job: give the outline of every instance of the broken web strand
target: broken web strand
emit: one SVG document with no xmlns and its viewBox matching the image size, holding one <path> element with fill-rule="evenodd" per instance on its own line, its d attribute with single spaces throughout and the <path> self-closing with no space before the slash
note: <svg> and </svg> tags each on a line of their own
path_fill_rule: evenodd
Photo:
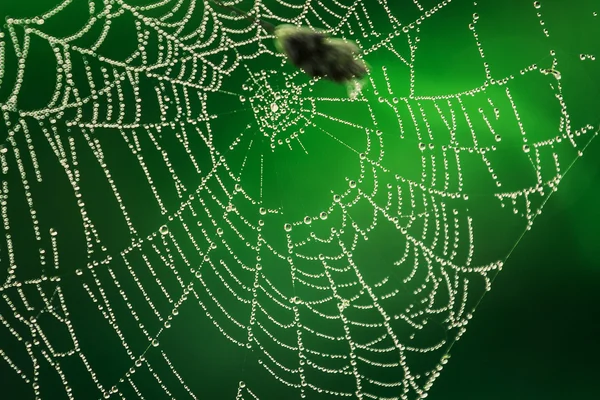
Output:
<svg viewBox="0 0 600 400">
<path fill-rule="evenodd" d="M 160 236 L 155 236 L 164 239 L 170 238 L 168 239 L 176 238 L 176 234 L 172 232 L 169 228 L 161 228 L 157 229 Z M 160 348 L 160 343 L 158 339 L 158 336 L 162 335 L 163 329 L 161 328 L 158 332 L 158 334 L 153 335 L 154 337 L 151 342 L 147 347 L 145 352 L 143 354 L 152 349 L 153 348 Z M 180 302 L 179 300 L 176 302 L 172 312 L 171 312 L 174 316 L 178 315 L 178 312 L 173 312 L 176 310 L 185 302 L 184 298 L 186 299 L 189 297 L 185 297 L 191 293 L 191 292 L 184 290 L 183 294 L 180 298 Z M 106 392 L 106 396 L 110 397 L 119 393 L 119 388 L 116 386 L 112 386 L 111 389 Z M 341 302 L 340 308 L 346 309 L 351 305 Z M 11 144 L 13 149 L 19 148 L 16 142 L 12 141 Z M 74 274 L 77 276 L 82 276 L 87 272 L 75 272 Z M 298 300 L 302 301 L 302 299 L 295 298 L 298 296 L 293 296 L 289 300 L 294 299 L 295 304 Z M 140 366 L 138 366 L 138 360 L 136 360 L 135 365 L 136 367 L 143 367 L 144 363 L 140 362 Z M 226 161 L 220 161 L 219 159 L 218 165 L 224 165 Z M 361 184 L 355 182 L 353 185 L 349 183 L 349 186 L 353 186 L 355 185 L 360 186 Z M 149 255 L 152 250 L 150 249 L 143 251 Z M 245 386 L 240 385 L 241 388 L 244 389 L 251 390 Z M 271 107 L 271 112 L 275 112 L 278 110 L 274 110 Z M 300 223 L 297 225 L 301 226 L 302 221 L 297 221 Z M 363 396 L 369 397 L 368 392 Z M 57 236 L 51 233 L 52 237 L 56 237 Z M 118 80 L 115 80 L 115 82 L 118 86 Z M 14 139 L 15 134 L 10 137 Z M 158 375 L 155 375 L 155 378 L 158 378 Z M 127 376 L 127 379 L 130 379 L 130 376 Z M 67 148 L 72 147 L 70 144 Z M 125 381 L 124 379 L 119 385 Z M 216 119 L 220 118 L 217 115 Z M 531 70 L 526 73 L 532 72 Z M 101 267 L 105 264 L 103 264 L 99 267 Z M 225 331 L 224 334 L 228 334 Z M 533 219 L 536 215 L 534 214 Z M 297 294 L 294 290 L 295 295 Z M 340 118 L 340 123 L 342 121 Z M 60 150 L 58 153 L 60 154 Z M 167 329 L 165 325 L 166 330 Z"/>
</svg>

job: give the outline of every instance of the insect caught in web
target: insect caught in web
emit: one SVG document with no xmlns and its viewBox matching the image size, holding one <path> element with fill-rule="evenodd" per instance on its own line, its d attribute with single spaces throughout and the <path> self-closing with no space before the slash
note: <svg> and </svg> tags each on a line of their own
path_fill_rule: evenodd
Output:
<svg viewBox="0 0 600 400">
<path fill-rule="evenodd" d="M 369 70 L 367 65 L 362 59 L 358 58 L 359 48 L 354 42 L 342 39 L 328 37 L 326 32 L 315 30 L 305 27 L 298 27 L 294 25 L 286 24 L 275 26 L 269 23 L 249 16 L 242 11 L 232 6 L 225 5 L 217 0 L 210 0 L 216 5 L 230 9 L 233 13 L 241 15 L 250 20 L 258 23 L 268 32 L 275 35 L 275 46 L 295 67 L 299 68 L 312 78 L 323 78 L 341 84 L 346 84 L 351 98 L 356 98 L 363 85 L 362 78 L 367 75 Z"/>
</svg>

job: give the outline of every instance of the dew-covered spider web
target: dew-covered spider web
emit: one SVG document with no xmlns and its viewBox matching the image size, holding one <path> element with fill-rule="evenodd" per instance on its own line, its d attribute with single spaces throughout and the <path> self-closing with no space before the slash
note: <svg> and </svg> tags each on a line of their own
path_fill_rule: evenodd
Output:
<svg viewBox="0 0 600 400">
<path fill-rule="evenodd" d="M 6 398 L 219 399 L 414 399 L 426 397 L 485 293 L 566 173 L 598 132 L 599 76 L 597 62 L 599 27 L 596 1 L 328 0 L 231 0 L 223 2 L 276 25 L 285 23 L 324 29 L 331 36 L 356 41 L 371 70 L 362 90 L 307 77 L 275 50 L 272 35 L 242 15 L 208 0 L 26 0 L 0 5 L 1 189 L 0 373 Z"/>
</svg>

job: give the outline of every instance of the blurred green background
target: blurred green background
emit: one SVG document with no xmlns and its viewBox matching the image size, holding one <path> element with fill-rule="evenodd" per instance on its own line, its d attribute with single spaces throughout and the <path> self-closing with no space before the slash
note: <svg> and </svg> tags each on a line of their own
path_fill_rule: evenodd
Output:
<svg viewBox="0 0 600 400">
<path fill-rule="evenodd" d="M 211 120 L 213 149 L 195 135 L 195 127 L 181 121 L 169 87 L 155 77 L 179 75 L 178 64 L 153 70 L 154 76 L 139 78 L 143 124 L 166 122 L 162 131 L 153 131 L 186 189 L 194 190 L 205 173 L 216 166 L 215 150 L 226 157 L 247 192 L 269 210 L 282 207 L 283 214 L 258 215 L 258 204 L 234 203 L 254 222 L 265 219 L 264 235 L 285 249 L 284 222 L 295 222 L 329 208 L 332 192 L 343 193 L 349 185 L 346 178 L 359 180 L 359 188 L 368 189 L 374 180 L 358 161 L 358 151 L 376 160 L 379 146 L 372 132 L 381 129 L 386 153 L 382 162 L 392 173 L 379 177 L 382 188 L 396 174 L 418 181 L 422 173 L 420 143 L 432 143 L 431 153 L 440 158 L 439 148 L 451 141 L 440 119 L 429 118 L 434 137 L 427 137 L 424 121 L 418 118 L 419 133 L 409 127 L 410 115 L 404 110 L 405 138 L 398 139 L 397 117 L 378 100 L 410 96 L 410 70 L 395 54 L 375 45 L 398 28 L 389 13 L 404 26 L 414 21 L 439 2 L 389 1 L 388 14 L 379 1 L 362 0 L 366 15 L 340 30 L 349 38 L 360 41 L 374 78 L 363 91 L 367 105 L 320 100 L 315 107 L 307 98 L 347 99 L 346 89 L 321 80 L 315 84 L 273 54 L 246 59 L 225 78 L 218 92 L 199 97 L 191 85 L 190 119 L 201 118 L 204 105 Z M 554 399 L 599 397 L 600 321 L 600 227 L 600 143 L 594 139 L 568 173 L 505 264 L 460 341 L 451 350 L 452 357 L 429 393 L 430 399 Z M 135 237 L 126 225 L 107 178 L 79 130 L 64 123 L 76 117 L 75 111 L 40 116 L 41 123 L 26 115 L 45 182 L 34 183 L 31 164 L 26 164 L 43 238 L 36 242 L 13 146 L 26 155 L 28 145 L 19 133 L 5 140 L 23 112 L 45 107 L 56 88 L 56 60 L 46 38 L 31 34 L 30 53 L 17 103 L 5 110 L 0 135 L 8 150 L 9 217 L 18 266 L 17 281 L 58 274 L 81 347 L 104 385 L 121 378 L 131 363 L 114 333 L 88 297 L 81 282 L 94 289 L 99 281 L 110 298 L 135 355 L 149 349 L 147 359 L 158 364 L 161 357 L 138 331 L 108 273 L 76 275 L 89 260 L 113 255 L 112 269 L 119 275 L 127 268 L 117 255 Z M 580 54 L 600 55 L 599 0 L 543 1 L 537 10 L 533 1 L 453 1 L 421 24 L 411 27 L 411 40 L 419 36 L 414 66 L 415 94 L 422 96 L 457 94 L 481 86 L 486 76 L 473 33 L 468 27 L 477 12 L 477 30 L 493 77 L 516 76 L 509 85 L 531 144 L 557 137 L 561 114 L 553 78 L 534 71 L 521 76 L 519 71 L 533 64 L 550 69 L 555 49 L 572 130 L 591 124 L 591 132 L 574 139 L 581 150 L 600 124 L 600 69 L 596 60 L 580 60 Z M 475 218 L 476 265 L 504 258 L 525 227 L 522 203 L 518 215 L 493 203 L 492 193 L 522 189 L 534 183 L 534 175 L 504 90 L 496 85 L 485 95 L 464 96 L 463 105 L 472 117 L 480 106 L 490 113 L 487 95 L 500 107 L 502 141 L 497 143 L 481 121 L 473 122 L 480 146 L 499 146 L 490 157 L 504 189 L 498 189 L 479 159 L 463 153 L 464 194 L 469 194 L 469 202 L 445 200 L 447 205 Z M 252 352 L 241 351 L 227 342 L 199 307 L 185 302 L 171 328 L 161 336 L 159 349 L 166 351 L 199 399 L 234 399 L 239 379 L 250 381 L 261 398 L 287 399 L 291 392 L 272 381 L 255 363 Z M 113 126 L 96 126 L 91 136 L 98 140 L 131 219 L 141 238 L 156 232 L 182 201 L 174 189 L 173 177 L 143 129 L 138 129 L 142 151 L 167 213 L 161 212 L 141 167 L 125 141 L 134 139 L 129 129 L 123 137 Z M 56 8 L 57 0 L 4 1 L 0 6 L 5 46 L 0 104 L 9 105 L 17 77 L 17 54 L 12 48 L 12 36 L 23 46 L 24 25 L 61 38 L 76 34 L 90 16 L 103 10 L 102 2 L 75 0 L 40 26 L 31 21 L 17 24 L 11 34 L 7 18 L 31 18 Z M 102 71 L 103 59 L 124 60 L 137 48 L 135 19 L 127 8 L 115 15 L 106 41 L 87 57 L 98 88 L 115 77 L 111 68 Z M 56 128 L 66 147 L 70 136 L 78 151 L 82 198 L 103 243 L 93 244 L 90 256 L 76 198 L 59 161 L 43 135 L 42 126 Z M 395 240 L 379 233 L 356 257 L 382 266 L 380 271 L 360 263 L 369 279 L 386 273 L 384 263 L 397 257 Z M 31 286 L 24 291 L 34 310 L 13 309 L 6 300 L 0 306 L 0 315 L 26 339 L 32 333 L 15 315 L 34 316 L 45 306 L 42 296 Z M 63 363 L 76 399 L 102 396 L 80 362 L 67 357 Z M 0 347 L 28 377 L 34 373 L 30 356 L 11 330 L 0 329 Z M 34 399 L 32 386 L 22 382 L 7 363 L 0 362 L 4 399 Z M 132 281 L 117 275 L 150 334 L 162 328 Z M 41 362 L 41 399 L 66 399 L 61 380 L 48 364 Z M 40 323 L 59 351 L 71 348 L 65 326 L 41 314 Z M 289 270 L 261 253 L 263 268 L 290 296 Z M 53 269 L 51 257 L 41 266 L 36 246 L 51 251 L 50 227 L 59 231 L 60 269 Z M 165 398 L 149 371 L 136 371 L 136 382 L 145 382 L 146 398 Z M 83 60 L 73 56 L 73 77 L 83 96 L 90 94 Z M 199 175 L 174 136 L 184 128 L 203 173 Z M 270 144 L 288 138 L 300 128 L 306 130 L 303 141 L 307 154 L 296 144 L 288 151 L 284 143 L 272 153 Z M 238 33 L 248 22 L 228 20 L 220 15 L 236 43 L 255 36 L 253 31 Z M 279 100 L 276 91 L 300 119 L 272 117 L 272 104 Z M 210 227 L 210 218 L 197 207 L 199 217 L 187 211 L 183 214 L 198 239 L 202 237 L 197 220 Z M 170 397 L 188 396 L 164 364 L 157 372 L 174 391 Z M 563 173 L 578 154 L 564 142 L 556 149 Z M 261 2 L 278 17 L 295 18 L 299 13 L 275 1 Z M 74 44 L 88 50 L 103 31 L 100 22 Z M 178 282 L 168 270 L 157 273 L 175 299 L 181 294 Z M 219 51 L 205 58 L 215 65 L 231 66 L 235 53 Z M 159 287 L 147 289 L 162 314 L 174 307 L 163 298 Z M 474 146 L 466 121 L 459 118 L 458 141 L 465 147 Z M 410 49 L 402 34 L 389 41 L 399 55 L 410 58 Z M 322 19 L 308 15 L 309 25 L 338 24 L 339 18 L 322 11 Z M 133 95 L 124 93 L 125 124 L 134 120 Z M 217 199 L 204 194 L 209 210 L 220 210 L 218 184 L 209 183 Z M 151 274 L 142 275 L 143 261 L 133 256 L 131 263 L 149 288 L 153 282 Z M 318 117 L 318 112 L 369 128 L 370 134 L 329 119 Z M 181 262 L 172 264 L 184 281 L 193 281 L 194 273 Z M 151 18 L 160 18 L 176 1 L 142 12 Z M 556 172 L 550 157 L 540 160 L 544 180 Z M 315 231 L 339 223 L 339 215 L 331 213 L 327 221 L 312 224 Z M 180 37 L 189 32 L 170 25 L 167 17 L 160 29 Z M 157 57 L 156 47 L 170 44 L 149 37 L 148 58 Z M 114 8 L 151 4 L 144 0 L 110 2 Z M 156 89 L 170 99 L 168 112 L 161 109 L 156 100 Z M 94 109 L 83 106 L 81 122 L 93 125 Z M 238 49 L 239 54 L 254 54 L 261 46 L 254 41 Z M 6 242 L 1 244 L 0 263 L 3 275 L 8 267 Z M 248 264 L 255 263 L 255 251 L 235 251 Z M 52 283 L 39 285 L 59 308 Z M 353 217 L 362 225 L 371 212 L 358 208 Z M 186 242 L 193 267 L 203 258 Z M 212 259 L 232 261 L 226 251 L 219 247 Z M 15 305 L 20 294 L 13 288 L 2 291 Z M 450 191 L 458 189 L 457 169 L 451 169 Z M 137 398 L 132 388 L 122 384 L 125 398 Z M 384 65 L 395 95 L 387 94 Z M 484 292 L 472 290 L 471 307 Z M 43 343 L 32 352 L 43 361 Z M 103 106 L 99 109 L 99 121 L 109 118 Z M 238 136 L 242 143 L 231 151 L 228 147 Z M 459 261 L 464 261 L 468 249 L 460 247 Z M 431 175 L 443 182 L 440 166 Z M 239 8 L 251 9 L 250 2 L 237 2 Z M 173 20 L 190 5 L 185 0 Z M 336 8 L 335 2 L 323 1 L 323 7 Z M 263 40 L 267 49 L 274 49 L 270 38 Z M 356 151 L 349 151 L 337 141 L 342 140 Z M 187 53 L 170 53 L 178 61 Z M 232 310 L 247 319 L 247 310 Z M 306 233 L 301 223 L 293 232 Z M 198 124 L 202 133 L 208 135 L 206 125 Z M 184 231 L 179 227 L 170 227 L 176 235 Z M 208 80 L 219 75 L 208 70 Z M 207 32 L 215 27 L 208 19 Z M 102 106 L 111 102 L 100 96 Z M 231 190 L 234 180 L 225 180 Z M 208 287 L 217 290 L 215 280 Z"/>
</svg>

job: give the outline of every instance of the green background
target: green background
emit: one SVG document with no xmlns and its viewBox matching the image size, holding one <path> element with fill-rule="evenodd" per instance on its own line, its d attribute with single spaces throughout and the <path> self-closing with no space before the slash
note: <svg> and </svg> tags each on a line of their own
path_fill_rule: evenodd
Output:
<svg viewBox="0 0 600 400">
<path fill-rule="evenodd" d="M 600 213 L 597 206 L 600 193 L 600 144 L 594 139 L 574 165 L 505 264 L 491 291 L 484 297 L 462 340 L 452 347 L 452 357 L 429 393 L 430 399 L 553 399 L 598 397 L 599 323 Z M 477 29 L 494 77 L 517 76 L 511 88 L 531 144 L 556 136 L 560 112 L 546 76 L 520 78 L 517 71 L 535 62 L 546 69 L 551 65 L 550 48 L 557 51 L 565 99 L 574 130 L 586 124 L 599 128 L 600 78 L 597 61 L 580 61 L 579 53 L 599 55 L 599 21 L 591 12 L 600 11 L 599 1 L 543 1 L 541 11 L 552 36 L 544 38 L 531 1 L 482 1 L 476 8 L 472 2 L 456 0 L 422 25 L 415 66 L 415 91 L 422 96 L 458 93 L 481 85 L 485 76 L 469 25 L 476 11 L 480 16 Z M 248 156 L 240 181 L 249 194 L 259 199 L 261 154 L 265 155 L 262 205 L 270 209 L 283 207 L 284 215 L 266 215 L 265 236 L 284 247 L 282 223 L 302 220 L 305 215 L 316 215 L 331 203 L 331 190 L 341 194 L 349 185 L 344 178 L 359 179 L 358 157 L 313 126 L 307 126 L 304 141 L 308 156 L 298 148 L 270 153 L 270 138 L 285 139 L 287 135 L 279 130 L 288 123 L 277 118 L 267 130 L 264 119 L 272 100 L 248 75 L 268 70 L 268 84 L 283 92 L 286 81 L 304 87 L 297 100 L 288 92 L 292 107 L 307 108 L 302 96 L 345 98 L 347 89 L 323 81 L 307 86 L 307 78 L 268 53 L 247 62 L 248 69 L 239 66 L 223 84 L 222 92 L 208 94 L 207 112 L 218 117 L 211 122 L 215 148 L 237 169 Z M 29 121 L 45 183 L 31 184 L 42 231 L 54 228 L 59 232 L 62 286 L 83 350 L 104 384 L 120 379 L 130 364 L 118 340 L 86 296 L 81 283 L 95 284 L 89 273 L 79 278 L 74 271 L 87 263 L 83 228 L 71 187 L 35 122 Z M 172 327 L 161 337 L 160 344 L 179 365 L 178 369 L 200 398 L 234 398 L 238 379 L 250 381 L 261 398 L 287 398 L 289 392 L 269 380 L 257 386 L 265 374 L 254 363 L 253 356 L 230 345 L 197 307 L 184 303 Z M 408 70 L 389 52 L 376 50 L 366 55 L 375 82 L 365 87 L 365 96 L 380 126 L 374 126 L 365 106 L 320 103 L 317 111 L 382 131 L 387 144 L 385 161 L 392 172 L 415 180 L 421 174 L 419 140 L 410 131 L 402 141 L 395 140 L 396 118 L 380 106 L 375 90 L 386 93 L 381 67 L 385 66 L 398 97 L 408 97 Z M 474 216 L 477 242 L 475 264 L 505 258 L 524 228 L 522 217 L 490 205 L 490 194 L 497 190 L 479 161 L 468 156 L 462 161 L 468 205 L 449 203 Z M 108 127 L 94 130 L 135 226 L 143 238 L 168 221 L 160 212 L 142 172 L 118 131 Z M 118 253 L 131 239 L 106 179 L 89 150 L 80 150 L 81 189 L 86 206 L 107 251 L 95 247 L 95 256 Z M 35 243 L 11 145 L 7 142 L 10 173 L 4 177 L 11 189 L 10 218 L 19 268 L 17 280 L 56 275 L 48 265 L 40 267 L 36 246 L 48 249 L 49 237 Z M 28 111 L 44 107 L 55 88 L 55 60 L 45 40 L 34 37 L 17 109 Z M 520 189 L 531 183 L 531 166 L 523 154 L 518 130 L 513 121 L 503 125 L 503 138 L 493 162 L 506 190 Z M 118 18 L 98 54 L 119 61 L 137 47 L 130 14 Z M 181 202 L 173 190 L 172 178 L 147 137 L 142 139 L 142 151 L 167 209 L 172 212 Z M 39 29 L 59 37 L 75 33 L 90 14 L 87 1 L 77 0 Z M 174 138 L 176 127 L 166 127 L 160 139 L 182 181 L 189 189 L 198 186 L 199 178 Z M 390 253 L 394 240 L 379 236 L 356 254 L 368 279 L 387 272 L 369 268 L 368 262 L 383 265 L 398 255 Z M 56 1 L 31 0 L 20 2 L 9 0 L 0 4 L 0 20 L 31 17 L 55 7 Z M 358 27 L 347 37 L 360 40 L 368 48 L 394 29 L 385 13 L 371 0 L 363 2 L 379 36 L 362 36 Z M 86 371 L 67 362 L 66 369 L 76 398 L 100 398 Z M 5 363 L 0 363 L 0 373 L 6 398 L 33 399 L 32 388 L 22 383 Z M 364 134 L 335 122 L 319 120 L 318 125 L 358 150 L 367 153 Z M 0 330 L 0 347 L 30 375 L 32 363 L 12 334 Z M 160 121 L 154 90 L 157 80 L 141 78 L 144 123 Z M 65 398 L 61 383 L 46 364 L 41 371 L 42 398 Z M 0 103 L 7 103 L 16 77 L 15 56 L 9 48 L 6 54 L 5 77 L 0 88 Z M 389 5 L 401 24 L 409 24 L 422 14 L 410 0 Z M 78 148 L 85 149 L 85 140 L 63 122 L 75 116 L 67 113 L 55 124 L 61 137 L 72 136 Z M 204 143 L 196 138 L 189 143 L 205 171 L 214 166 Z M 228 152 L 226 147 L 246 128 L 258 144 L 246 152 L 247 142 Z M 137 311 L 148 320 L 147 329 L 154 333 L 161 327 L 149 308 L 140 306 Z M 558 148 L 563 173 L 577 153 L 565 146 Z M 70 348 L 63 326 L 57 324 L 52 342 L 65 349 Z M 0 314 L 25 333 L 9 306 L 2 303 Z M 485 96 L 464 99 L 468 111 L 486 106 Z M 148 347 L 144 336 L 128 339 L 136 355 Z M 134 304 L 144 303 L 132 282 L 123 283 Z M 75 61 L 74 78 L 80 87 L 86 87 L 83 66 Z M 166 287 L 176 292 L 179 286 L 170 274 L 158 272 Z M 282 290 L 291 293 L 288 270 L 278 270 Z M 152 295 L 160 312 L 173 308 L 155 290 Z M 441 122 L 432 120 L 435 146 L 447 144 L 447 137 L 434 135 Z M 392 41 L 394 48 L 406 56 L 407 42 L 400 36 Z M 264 1 L 277 15 L 294 16 L 287 8 Z M 225 91 L 256 98 L 255 109 Z M 38 313 L 43 305 L 33 289 L 27 293 Z M 40 322 L 52 336 L 54 322 L 41 314 Z M 127 332 L 137 331 L 135 324 L 123 317 L 122 328 Z M 174 380 L 169 382 L 177 399 L 186 396 Z M 260 218 L 255 205 L 245 205 L 254 222 Z M 194 276 L 179 264 L 175 266 L 187 282 Z M 240 257 L 251 263 L 255 253 L 239 250 Z M 352 218 L 368 220 L 368 213 L 358 208 Z M 5 272 L 7 248 L 3 242 L 0 263 Z M 469 133 L 463 123 L 458 138 L 468 142 Z M 254 54 L 257 44 L 241 47 L 241 53 Z M 494 145 L 493 137 L 480 136 L 481 145 Z M 17 147 L 25 154 L 27 144 L 16 135 Z M 591 137 L 589 133 L 576 140 L 581 149 Z M 136 372 L 136 379 L 154 382 L 154 377 Z M 188 213 L 185 218 L 210 224 L 205 215 L 195 218 Z M 368 188 L 373 179 L 366 174 L 359 187 Z M 114 302 L 114 313 L 128 312 L 124 305 Z M 549 175 L 555 172 L 546 158 L 541 163 Z M 8 136 L 8 125 L 0 123 L 0 138 Z M 100 282 L 111 282 L 106 270 L 98 275 Z M 158 398 L 160 391 L 150 383 L 146 389 Z M 104 290 L 118 298 L 117 289 L 107 284 Z M 147 358 L 158 363 L 158 355 L 150 348 Z M 490 88 L 491 95 L 501 99 L 503 90 Z M 88 48 L 94 42 L 83 38 L 77 45 Z M 511 112 L 510 104 L 499 105 L 503 115 Z M 18 119 L 13 110 L 5 118 L 14 124 Z M 84 121 L 89 121 L 94 111 L 84 108 Z M 214 257 L 229 260 L 222 247 Z M 129 386 L 123 392 L 126 398 L 136 398 Z M 266 256 L 262 267 L 274 276 Z M 206 197 L 210 209 L 219 209 L 215 201 Z M 114 270 L 125 269 L 122 262 L 114 261 Z M 246 22 L 228 22 L 229 26 L 244 27 Z M 55 288 L 46 282 L 43 288 L 51 294 Z M 223 58 L 218 54 L 209 60 L 218 64 Z M 438 3 L 422 1 L 425 10 Z M 14 302 L 15 290 L 4 290 Z M 473 303 L 483 293 L 474 289 Z M 90 56 L 94 69 L 102 63 Z M 264 39 L 267 48 L 273 49 L 272 40 Z M 147 14 L 164 15 L 160 8 Z M 122 103 L 132 106 L 132 96 Z M 173 109 L 164 118 L 174 119 Z M 190 107 L 199 111 L 200 101 Z M 475 125 L 477 133 L 486 127 Z M 137 259 L 133 267 L 143 268 Z M 321 26 L 313 17 L 310 24 Z M 243 1 L 238 7 L 250 9 Z"/>
</svg>

